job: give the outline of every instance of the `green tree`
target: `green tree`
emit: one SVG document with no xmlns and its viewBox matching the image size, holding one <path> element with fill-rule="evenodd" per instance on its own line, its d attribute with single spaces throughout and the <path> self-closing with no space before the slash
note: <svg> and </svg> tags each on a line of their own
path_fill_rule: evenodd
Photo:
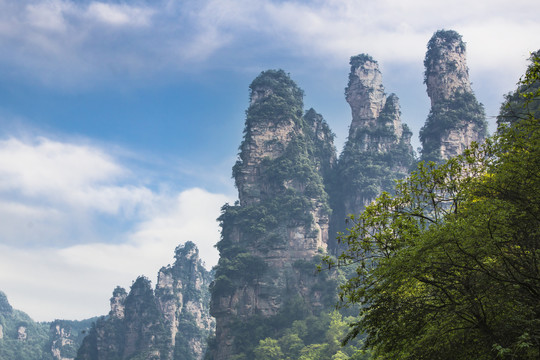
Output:
<svg viewBox="0 0 540 360">
<path fill-rule="evenodd" d="M 284 358 L 283 353 L 279 345 L 277 340 L 269 338 L 264 339 L 260 341 L 258 346 L 254 349 L 255 360 L 279 360 Z"/>
<path fill-rule="evenodd" d="M 536 359 L 540 358 L 540 213 L 540 121 L 531 113 L 519 118 L 499 123 L 497 134 L 483 145 L 473 145 L 464 155 L 449 160 L 441 165 L 421 163 L 408 179 L 398 182 L 394 196 L 384 193 L 358 217 L 351 216 L 352 228 L 340 239 L 346 246 L 346 250 L 335 262 L 328 258 L 328 266 L 356 265 L 356 274 L 341 287 L 340 297 L 344 303 L 361 303 L 360 320 L 354 323 L 347 339 L 352 339 L 362 332 L 366 334 L 366 346 L 374 349 L 375 354 L 385 358 L 408 359 Z M 537 97 L 537 93 L 526 90 L 539 81 L 538 56 L 533 57 L 533 62 L 519 88 L 521 103 L 527 108 Z"/>
</svg>

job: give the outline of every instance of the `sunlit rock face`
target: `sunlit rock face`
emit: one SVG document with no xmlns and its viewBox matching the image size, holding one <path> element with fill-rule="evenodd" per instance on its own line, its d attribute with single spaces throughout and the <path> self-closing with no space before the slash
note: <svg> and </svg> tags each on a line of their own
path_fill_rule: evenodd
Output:
<svg viewBox="0 0 540 360">
<path fill-rule="evenodd" d="M 331 234 L 345 229 L 345 219 L 348 214 L 358 214 L 377 196 L 383 191 L 390 191 L 393 187 L 394 179 L 406 176 L 414 160 L 414 155 L 410 142 L 412 134 L 408 127 L 401 122 L 401 114 L 398 97 L 394 94 L 386 95 L 382 80 L 382 76 L 377 61 L 367 54 L 361 54 L 350 58 L 350 69 L 348 86 L 345 90 L 346 99 L 351 108 L 352 119 L 347 140 L 336 169 L 335 195 L 333 203 L 333 213 Z"/>
<path fill-rule="evenodd" d="M 68 322 L 60 320 L 56 320 L 50 324 L 50 350 L 54 359 L 57 360 L 73 360 L 75 354 L 74 350 L 76 349 L 78 345 L 75 340 L 77 335 L 73 332 L 71 327 Z"/>
<path fill-rule="evenodd" d="M 210 357 L 216 360 L 229 359 L 239 350 L 238 327 L 244 322 L 246 327 L 255 317 L 272 318 L 278 315 L 293 297 L 299 297 L 306 307 L 314 311 L 322 306 L 328 294 L 320 294 L 313 287 L 320 280 L 310 271 L 306 273 L 299 270 L 299 262 L 308 262 L 327 247 L 330 208 L 325 187 L 326 177 L 335 165 L 336 156 L 332 134 L 323 118 L 312 109 L 304 113 L 303 106 L 303 92 L 283 70 L 268 70 L 260 74 L 250 86 L 250 104 L 247 111 L 244 139 L 240 147 L 239 159 L 232 170 L 239 196 L 239 203 L 225 206 L 220 220 L 222 228 L 222 238 L 218 245 L 221 260 L 216 268 L 216 278 L 212 287 L 211 313 L 216 319 L 216 342 Z"/>
<path fill-rule="evenodd" d="M 438 102 L 452 98 L 457 93 L 472 92 L 466 60 L 466 47 L 460 35 L 454 31 L 446 31 L 442 30 L 435 33 L 428 44 L 428 51 L 424 62 L 425 68 L 425 81 L 429 98 L 430 97 L 432 106 Z"/>
<path fill-rule="evenodd" d="M 428 50 L 424 61 L 425 69 L 425 77 L 424 81 L 427 87 L 427 93 L 431 100 L 431 109 L 426 123 L 419 134 L 423 145 L 422 160 L 441 161 L 460 154 L 474 141 L 482 142 L 487 134 L 487 126 L 483 107 L 476 99 L 471 87 L 466 59 L 466 47 L 460 34 L 452 30 L 440 30 L 435 33 L 428 43 Z"/>
<path fill-rule="evenodd" d="M 77 359 L 90 360 L 129 359 L 133 358 L 155 360 L 203 359 L 206 349 L 208 337 L 214 328 L 214 322 L 209 313 L 209 287 L 211 279 L 211 273 L 205 269 L 200 259 L 198 250 L 192 242 L 188 242 L 177 247 L 175 253 L 175 264 L 163 268 L 159 271 L 156 289 L 152 289 L 150 281 L 140 276 L 133 284 L 129 293 L 120 287 L 116 288 L 110 301 L 111 307 L 108 317 L 101 317 L 93 326 L 78 352 Z"/>
<path fill-rule="evenodd" d="M 188 242 L 183 246 L 177 247 L 175 253 L 175 263 L 171 266 L 161 268 L 158 275 L 158 280 L 155 291 L 157 303 L 170 335 L 169 347 L 174 350 L 169 353 L 171 359 L 183 359 L 187 358 L 202 359 L 206 351 L 208 336 L 214 331 L 215 323 L 209 312 L 209 304 L 210 300 L 209 287 L 211 280 L 211 275 L 204 267 L 201 261 L 197 247 L 192 242 Z"/>
</svg>

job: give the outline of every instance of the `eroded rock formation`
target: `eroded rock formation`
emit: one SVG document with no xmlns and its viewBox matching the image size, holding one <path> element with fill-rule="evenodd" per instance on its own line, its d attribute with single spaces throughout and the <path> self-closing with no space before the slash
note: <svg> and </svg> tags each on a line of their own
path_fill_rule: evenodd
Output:
<svg viewBox="0 0 540 360">
<path fill-rule="evenodd" d="M 435 33 L 428 43 L 428 48 L 424 62 L 425 68 L 425 77 L 424 81 L 427 87 L 427 93 L 431 100 L 431 109 L 425 124 L 420 133 L 420 138 L 423 146 L 422 153 L 422 160 L 441 161 L 460 154 L 474 141 L 479 142 L 483 140 L 487 134 L 487 126 L 483 107 L 477 100 L 471 87 L 466 59 L 466 47 L 460 34 L 452 30 L 440 30 Z"/>
<path fill-rule="evenodd" d="M 158 280 L 155 291 L 152 288 L 149 280 L 141 276 L 133 283 L 129 294 L 121 287 L 116 288 L 110 301 L 111 307 L 108 317 L 100 318 L 94 325 L 78 352 L 77 359 L 90 360 L 129 359 L 133 358 L 153 360 L 202 359 L 206 349 L 206 340 L 215 326 L 209 314 L 209 284 L 212 276 L 203 266 L 196 246 L 188 241 L 185 245 L 177 247 L 175 254 L 175 262 L 172 266 L 164 267 L 159 271 Z"/>
<path fill-rule="evenodd" d="M 324 294 L 314 285 L 324 280 L 314 275 L 315 265 L 311 263 L 310 271 L 305 271 L 306 267 L 320 251 L 324 251 L 327 245 L 330 208 L 325 187 L 325 176 L 331 169 L 336 158 L 332 134 L 325 121 L 312 109 L 303 114 L 303 93 L 283 70 L 270 70 L 262 73 L 251 83 L 250 104 L 247 114 L 244 140 L 240 148 L 239 160 L 232 169 L 239 195 L 239 204 L 224 206 L 221 218 L 222 238 L 218 245 L 220 257 L 212 290 L 211 312 L 216 318 L 216 343 L 210 358 L 217 360 L 226 359 L 249 348 L 243 333 L 255 330 L 264 317 L 269 324 L 277 320 L 292 302 L 298 301 L 310 311 L 319 310 L 332 294 Z M 294 317 L 285 320 L 294 321 Z"/>
<path fill-rule="evenodd" d="M 377 63 L 370 55 L 362 54 L 351 58 L 350 63 L 351 67 L 348 86 L 345 91 L 347 103 L 351 106 L 352 120 L 349 130 L 349 135 L 337 166 L 332 205 L 334 211 L 332 233 L 344 230 L 345 218 L 348 214 L 357 214 L 378 195 L 383 191 L 390 191 L 393 187 L 395 179 L 403 177 L 409 172 L 414 160 L 414 155 L 410 142 L 412 134 L 406 125 L 402 124 L 398 97 L 394 94 L 386 95 L 382 81 L 382 76 Z"/>
</svg>

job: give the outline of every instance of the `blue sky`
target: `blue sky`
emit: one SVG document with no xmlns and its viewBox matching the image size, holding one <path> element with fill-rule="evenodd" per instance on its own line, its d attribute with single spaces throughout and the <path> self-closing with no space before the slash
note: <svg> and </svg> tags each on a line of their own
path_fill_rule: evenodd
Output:
<svg viewBox="0 0 540 360">
<path fill-rule="evenodd" d="M 395 92 L 401 100 L 403 119 L 414 131 L 414 147 L 418 146 L 418 132 L 429 112 L 429 103 L 423 83 L 423 60 L 428 40 L 437 29 L 455 29 L 467 43 L 470 74 L 476 95 L 485 106 L 492 127 L 504 94 L 512 90 L 525 68 L 529 52 L 540 48 L 540 3 L 531 0 L 427 1 L 378 1 L 178 0 L 129 1 L 95 0 L 0 0 L 0 286 L 15 307 L 28 312 L 35 320 L 78 319 L 108 313 L 108 300 L 116 284 L 126 287 L 141 273 L 154 281 L 159 267 L 171 263 L 175 246 L 189 240 L 196 242 L 208 267 L 216 263 L 219 234 L 216 219 L 222 204 L 236 200 L 236 192 L 230 175 L 241 139 L 250 81 L 262 71 L 271 68 L 284 68 L 305 92 L 305 105 L 320 111 L 336 134 L 338 150 L 345 141 L 351 116 L 343 94 L 349 70 L 348 57 L 366 52 L 379 61 L 387 93 Z"/>
</svg>

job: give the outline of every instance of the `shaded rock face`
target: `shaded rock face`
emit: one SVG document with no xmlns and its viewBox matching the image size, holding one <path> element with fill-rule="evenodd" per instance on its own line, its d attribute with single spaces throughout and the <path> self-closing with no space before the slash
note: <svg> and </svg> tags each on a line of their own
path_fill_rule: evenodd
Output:
<svg viewBox="0 0 540 360">
<path fill-rule="evenodd" d="M 149 280 L 139 276 L 133 285 L 125 301 L 125 314 L 123 323 L 124 327 L 124 337 L 122 357 L 126 359 L 140 353 L 145 353 L 147 359 L 162 359 L 167 357 L 166 355 L 169 349 L 165 347 L 167 334 L 165 325 L 160 315 L 158 306 Z"/>
<path fill-rule="evenodd" d="M 239 159 L 232 171 L 241 200 L 233 206 L 224 205 L 220 219 L 222 230 L 222 240 L 217 245 L 221 255 L 212 289 L 211 313 L 216 319 L 216 340 L 210 358 L 218 360 L 227 359 L 240 351 L 242 340 L 238 335 L 243 331 L 249 332 L 250 320 L 260 317 L 270 319 L 276 318 L 292 298 L 298 296 L 307 307 L 314 312 L 325 301 L 320 294 L 316 295 L 313 286 L 319 281 L 314 274 L 315 264 L 307 276 L 294 267 L 300 262 L 311 261 L 321 251 L 325 249 L 328 240 L 329 210 L 328 194 L 325 189 L 326 180 L 334 165 L 336 157 L 332 134 L 323 118 L 312 109 L 303 114 L 303 93 L 283 70 L 270 70 L 260 74 L 250 86 L 250 104 L 247 114 L 244 140 L 240 147 Z"/>
<path fill-rule="evenodd" d="M 127 296 L 127 292 L 122 288 L 118 286 L 113 292 L 113 295 L 110 300 L 110 304 L 111 310 L 109 316 L 114 319 L 120 319 L 118 320 L 124 319 L 125 313 L 125 301 Z"/>
<path fill-rule="evenodd" d="M 349 214 L 358 214 L 377 196 L 383 191 L 391 191 L 394 179 L 403 177 L 409 172 L 414 160 L 414 154 L 410 141 L 412 134 L 405 124 L 401 123 L 401 115 L 398 97 L 394 94 L 386 95 L 382 81 L 382 76 L 377 63 L 370 55 L 362 54 L 351 58 L 350 62 L 351 68 L 348 85 L 345 91 L 346 99 L 351 108 L 352 120 L 349 130 L 349 135 L 337 166 L 332 205 L 333 211 L 332 234 L 343 231 L 345 226 L 345 217 Z"/>
<path fill-rule="evenodd" d="M 167 335 L 164 324 L 160 316 L 157 304 L 149 280 L 140 276 L 133 284 L 130 291 L 127 295 L 124 289 L 117 287 L 114 291 L 111 300 L 112 307 L 108 317 L 103 317 L 96 321 L 89 334 L 84 340 L 77 354 L 77 359 L 90 359 L 94 360 L 111 359 L 127 359 L 138 355 L 142 359 L 166 359 L 168 355 L 166 345 Z M 124 309 L 120 314 L 119 308 Z"/>
<path fill-rule="evenodd" d="M 116 288 L 110 301 L 111 309 L 109 315 L 98 320 L 93 326 L 78 352 L 77 359 L 87 359 L 98 360 L 138 358 L 151 360 L 202 359 L 206 348 L 206 340 L 215 326 L 209 315 L 209 286 L 212 275 L 203 267 L 196 246 L 188 241 L 184 246 L 177 247 L 175 254 L 176 261 L 172 266 L 164 267 L 159 271 L 158 282 L 154 292 L 148 279 L 140 277 L 133 283 L 129 294 L 121 287 Z"/>
<path fill-rule="evenodd" d="M 476 100 L 471 87 L 468 70 L 466 63 L 466 47 L 461 36 L 457 32 L 450 30 L 440 30 L 435 33 L 428 43 L 428 50 L 424 61 L 425 69 L 425 77 L 424 81 L 427 87 L 427 93 L 431 100 L 431 109 L 426 122 L 420 133 L 420 137 L 423 147 L 421 160 L 441 161 L 460 154 L 474 141 L 479 142 L 483 140 L 487 134 L 487 126 L 483 106 Z"/>
</svg>

